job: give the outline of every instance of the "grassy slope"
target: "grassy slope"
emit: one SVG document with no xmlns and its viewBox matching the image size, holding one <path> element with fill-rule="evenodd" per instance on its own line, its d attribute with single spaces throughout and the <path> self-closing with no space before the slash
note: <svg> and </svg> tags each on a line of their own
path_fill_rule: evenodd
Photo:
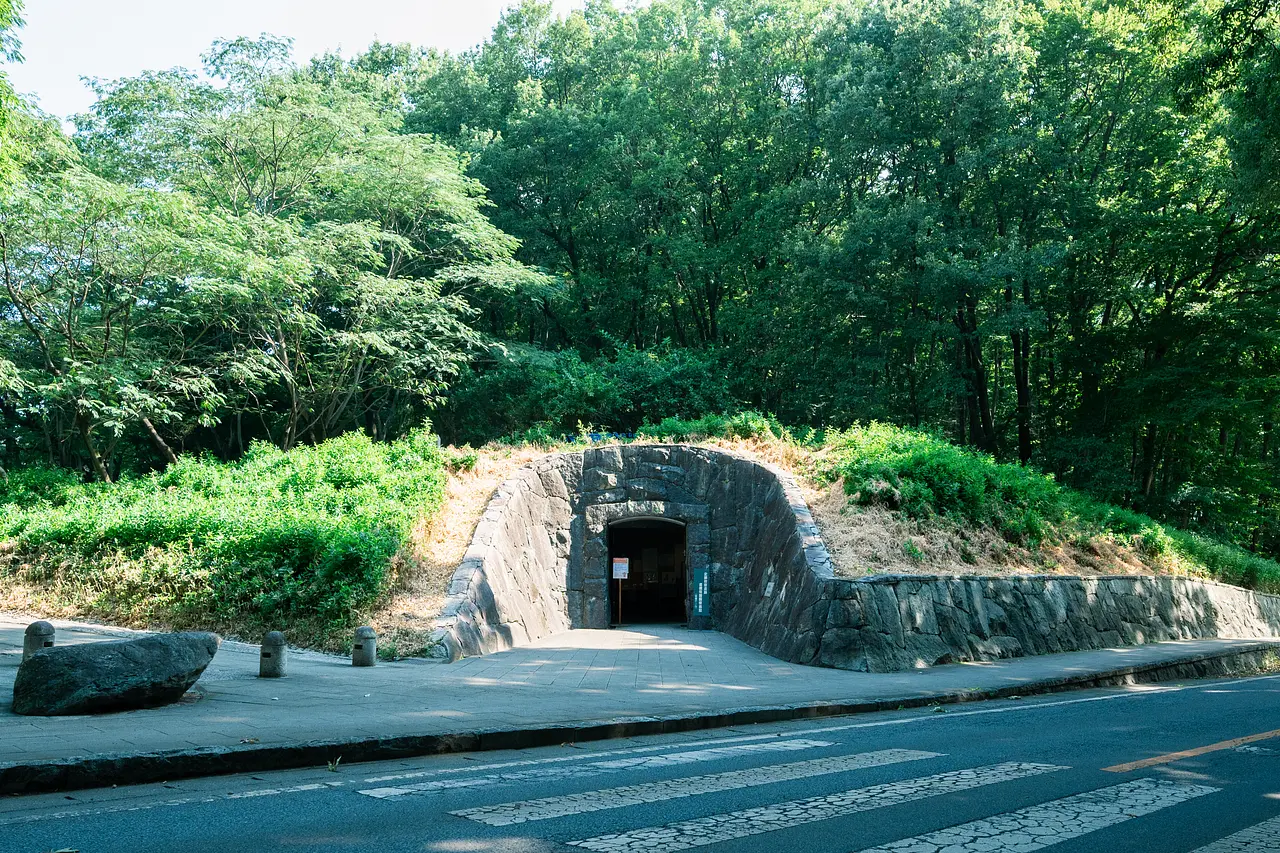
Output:
<svg viewBox="0 0 1280 853">
<path fill-rule="evenodd" d="M 235 465 L 188 458 L 160 474 L 107 485 L 80 483 L 65 473 L 40 469 L 14 473 L 0 489 L 0 609 L 89 618 L 140 627 L 208 628 L 251 640 L 267 629 L 284 628 L 295 644 L 344 649 L 351 626 L 367 621 L 379 628 L 384 653 L 420 654 L 450 578 L 489 496 L 501 481 L 541 453 L 583 446 L 535 435 L 473 451 L 440 450 L 428 433 L 417 433 L 402 441 L 382 446 L 355 434 L 286 453 L 260 445 Z M 643 430 L 637 440 L 702 441 L 753 455 L 792 471 L 805 488 L 840 571 L 849 575 L 884 572 L 1065 573 L 1165 572 L 1206 577 L 1280 593 L 1280 565 L 1231 546 L 1207 540 L 1063 488 L 1036 472 L 958 448 L 932 436 L 877 424 L 797 437 L 764 417 L 747 415 L 666 422 Z"/>
<path fill-rule="evenodd" d="M 415 523 L 439 510 L 444 495 L 446 458 L 430 433 L 419 432 L 393 444 L 375 444 L 357 433 L 284 453 L 269 445 L 255 445 L 241 461 L 230 465 L 200 458 L 186 458 L 159 474 L 107 484 L 83 484 L 65 472 L 37 469 L 15 472 L 0 489 L 0 608 L 91 618 L 133 626 L 213 629 L 252 640 L 264 630 L 283 627 L 295 643 L 341 646 L 352 623 L 385 597 L 403 563 Z"/>
<path fill-rule="evenodd" d="M 839 539 L 856 527 L 895 531 L 900 536 L 899 559 L 885 559 L 884 566 L 843 564 L 844 574 L 859 574 L 881 570 L 929 570 L 998 564 L 1002 569 L 1099 573 L 1142 571 L 1192 575 L 1280 594 L 1280 564 L 1235 547 L 1166 525 L 1144 515 L 1094 500 L 1026 467 L 995 462 L 991 457 L 954 446 L 933 435 L 875 423 L 843 430 L 798 437 L 758 414 L 732 418 L 705 418 L 698 421 L 666 421 L 645 431 L 658 438 L 684 440 L 722 436 L 753 440 L 770 454 L 789 457 L 792 470 L 811 487 L 811 501 L 831 500 L 823 491 L 838 482 L 848 499 L 817 513 L 827 539 Z"/>
</svg>

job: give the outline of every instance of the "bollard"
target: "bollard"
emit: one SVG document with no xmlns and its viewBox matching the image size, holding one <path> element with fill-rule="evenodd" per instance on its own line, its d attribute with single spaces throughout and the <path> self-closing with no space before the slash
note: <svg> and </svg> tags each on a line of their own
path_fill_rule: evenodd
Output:
<svg viewBox="0 0 1280 853">
<path fill-rule="evenodd" d="M 55 642 L 55 627 L 47 621 L 36 621 L 27 627 L 24 634 L 23 661 L 27 660 L 33 653 L 41 649 L 53 647 Z"/>
<path fill-rule="evenodd" d="M 265 635 L 261 645 L 259 678 L 279 678 L 286 676 L 286 642 L 284 634 L 278 631 L 271 631 Z"/>
<path fill-rule="evenodd" d="M 370 626 L 361 626 L 355 630 L 355 638 L 352 653 L 352 666 L 374 666 L 376 662 L 376 632 Z"/>
</svg>

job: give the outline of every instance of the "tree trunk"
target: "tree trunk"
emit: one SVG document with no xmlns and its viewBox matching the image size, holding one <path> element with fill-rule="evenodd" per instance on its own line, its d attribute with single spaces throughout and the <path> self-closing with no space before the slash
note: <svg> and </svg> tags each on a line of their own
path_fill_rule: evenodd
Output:
<svg viewBox="0 0 1280 853">
<path fill-rule="evenodd" d="M 1018 450 L 1020 462 L 1024 465 L 1030 463 L 1032 452 L 1031 417 L 1030 383 L 1029 378 L 1029 332 L 1025 329 L 1013 334 L 1014 362 L 1014 374 L 1016 393 L 1016 417 L 1018 436 Z"/>
<path fill-rule="evenodd" d="M 1154 424 L 1148 424 L 1142 443 L 1140 475 L 1140 482 L 1141 492 L 1144 497 L 1149 497 L 1154 486 L 1156 470 L 1156 447 L 1158 435 L 1158 427 Z"/>
<path fill-rule="evenodd" d="M 966 307 L 958 309 L 956 321 L 961 333 L 962 340 L 967 358 L 967 378 L 970 389 L 971 416 L 970 431 L 973 443 L 987 452 L 996 453 L 997 446 L 986 373 L 976 329 L 976 311 L 971 301 Z"/>
<path fill-rule="evenodd" d="M 164 440 L 158 432 L 149 418 L 143 417 L 141 422 L 145 430 L 148 434 L 153 444 L 169 464 L 177 463 L 178 459 L 175 453 L 172 449 Z"/>
<path fill-rule="evenodd" d="M 77 414 L 76 422 L 94 471 L 98 478 L 102 481 L 108 483 L 112 482 L 110 475 L 92 439 L 91 430 L 88 420 L 83 414 Z"/>
</svg>

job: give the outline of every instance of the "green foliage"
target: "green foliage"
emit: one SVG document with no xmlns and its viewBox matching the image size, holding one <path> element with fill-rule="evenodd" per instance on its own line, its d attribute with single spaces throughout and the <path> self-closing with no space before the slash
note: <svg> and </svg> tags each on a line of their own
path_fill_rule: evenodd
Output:
<svg viewBox="0 0 1280 853">
<path fill-rule="evenodd" d="M 533 444 L 559 440 L 560 436 L 576 434 L 579 422 L 593 424 L 607 431 L 631 433 L 643 424 L 670 416 L 695 418 L 704 412 L 724 410 L 733 403 L 713 357 L 688 350 L 644 351 L 620 346 L 612 357 L 588 361 L 572 350 L 553 354 L 513 345 L 493 354 L 493 362 L 465 375 L 452 390 L 448 406 L 438 414 L 439 429 L 452 441 L 479 443 L 502 436 L 519 436 Z"/>
<path fill-rule="evenodd" d="M 708 438 L 755 439 L 768 440 L 772 439 L 791 440 L 791 433 L 774 417 L 749 410 L 730 415 L 707 415 L 694 419 L 666 418 L 655 425 L 643 425 L 638 431 L 639 436 L 667 441 L 696 441 Z"/>
<path fill-rule="evenodd" d="M 460 448 L 450 448 L 444 451 L 445 464 L 450 472 L 468 472 L 474 470 L 479 460 L 479 454 L 469 446 L 464 445 Z"/>
<path fill-rule="evenodd" d="M 399 436 L 423 417 L 482 341 L 472 324 L 480 305 L 543 293 L 548 280 L 512 257 L 518 243 L 487 221 L 483 187 L 466 175 L 460 154 L 431 136 L 396 133 L 401 117 L 356 74 L 328 74 L 291 65 L 288 40 L 265 37 L 216 43 L 206 59 L 207 80 L 182 69 L 96 84 L 98 100 L 90 114 L 77 117 L 74 147 L 36 122 L 25 122 L 22 143 L 30 150 L 0 208 L 0 354 L 0 404 L 10 465 L 47 452 L 62 466 L 88 469 L 99 479 L 166 464 L 185 448 L 235 459 L 257 438 L 288 448 L 358 429 L 380 438 Z"/>
<path fill-rule="evenodd" d="M 425 58 L 406 79 L 406 130 L 437 133 L 472 155 L 468 169 L 490 189 L 495 223 L 522 241 L 520 257 L 557 275 L 555 292 L 527 304 L 504 303 L 484 315 L 491 335 L 598 363 L 621 341 L 638 350 L 715 352 L 713 382 L 727 386 L 727 404 L 690 411 L 645 411 L 649 423 L 743 406 L 775 412 L 791 425 L 877 420 L 919 427 L 1007 459 L 1034 462 L 1065 484 L 1216 537 L 1280 555 L 1280 411 L 1280 289 L 1275 286 L 1280 235 L 1279 7 L 1273 2 L 959 0 L 828 3 L 815 0 L 655 0 L 624 11 L 601 3 L 559 18 L 548 3 L 527 0 L 507 12 L 489 40 L 471 53 Z M 501 434 L 547 422 L 554 432 L 580 420 L 631 429 L 596 400 L 547 385 L 561 412 L 508 404 L 515 394 L 494 394 Z"/>
<path fill-rule="evenodd" d="M 1158 522 L 1149 516 L 1099 501 L 1077 491 L 1059 486 L 1052 477 L 1023 466 L 998 462 L 989 455 L 957 447 L 935 435 L 874 423 L 827 434 L 817 473 L 830 480 L 842 478 L 852 503 L 864 506 L 883 506 L 918 521 L 942 516 L 965 526 L 992 526 L 1009 541 L 1033 547 L 1046 542 L 1067 541 L 1087 542 L 1095 536 L 1113 537 L 1135 545 L 1149 557 L 1186 572 L 1269 592 L 1280 592 L 1280 563 L 1222 542 Z M 905 553 L 914 557 L 910 541 L 903 546 Z"/>
<path fill-rule="evenodd" d="M 849 438 L 860 500 L 994 524 L 1017 541 L 1035 541 L 1077 522 L 1137 538 L 1162 560 L 1196 552 L 1235 577 L 1264 576 L 1162 526 L 1280 556 L 1280 109 L 1280 3 L 1243 0 L 935 0 L 655 0 L 626 7 L 599 1 L 560 17 L 549 2 L 525 0 L 506 11 L 487 42 L 461 56 L 380 42 L 349 61 L 333 53 L 294 65 L 288 38 L 234 39 L 213 44 L 201 73 L 179 69 L 95 84 L 99 99 L 68 143 L 59 126 L 24 113 L 0 82 L 0 396 L 0 447 L 7 470 L 42 461 L 103 480 L 162 467 L 187 453 L 238 459 L 256 439 L 287 449 L 357 430 L 381 440 L 402 435 L 429 412 L 449 441 L 479 443 L 506 434 L 549 445 L 589 424 L 624 434 L 783 436 L 776 422 L 721 421 L 707 413 L 758 410 L 810 428 L 878 419 L 1041 470 L 1100 504 L 1019 469 L 990 469 L 979 455 L 889 436 Z M 18 2 L 0 0 L 0 55 L 15 60 Z"/>
<path fill-rule="evenodd" d="M 0 189 L 8 182 L 14 161 L 19 160 L 24 152 L 13 150 L 21 145 L 14 139 L 11 126 L 19 106 L 17 98 L 2 64 L 0 64 Z M 21 61 L 20 46 L 14 32 L 22 26 L 22 0 L 0 0 L 0 63 Z"/>
<path fill-rule="evenodd" d="M 85 483 L 54 469 L 32 467 L 14 472 L 0 488 L 0 538 L 33 563 L 33 571 L 56 598 L 60 589 L 87 591 L 79 603 L 104 616 L 227 630 L 249 637 L 261 628 L 304 626 L 316 630 L 346 626 L 377 601 L 389 586 L 392 561 L 418 519 L 435 513 L 444 498 L 445 461 L 434 436 L 421 429 L 396 442 L 380 445 L 357 433 L 285 452 L 267 443 L 254 443 L 241 461 L 231 464 L 187 456 L 160 474 L 124 479 L 115 484 Z"/>
<path fill-rule="evenodd" d="M 1051 478 L 1024 467 L 996 462 L 988 455 L 957 447 L 936 436 L 873 422 L 828 436 L 830 452 L 824 473 L 830 477 L 844 477 L 846 491 L 861 505 L 886 505 L 918 520 L 941 514 L 971 525 L 993 525 L 1011 540 L 1039 540 L 1047 526 L 1062 521 L 1066 512 L 1060 501 L 1061 490 Z"/>
</svg>

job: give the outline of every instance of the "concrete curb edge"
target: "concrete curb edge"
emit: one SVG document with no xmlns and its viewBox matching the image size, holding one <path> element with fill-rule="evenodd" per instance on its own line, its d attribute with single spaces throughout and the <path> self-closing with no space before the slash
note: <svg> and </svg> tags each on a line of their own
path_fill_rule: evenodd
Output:
<svg viewBox="0 0 1280 853">
<path fill-rule="evenodd" d="M 552 725 L 520 729 L 501 729 L 337 741 L 316 741 L 276 745 L 202 748 L 137 754 L 107 754 L 74 759 L 0 765 L 0 794 L 32 794 L 125 784 L 139 784 L 193 777 L 316 767 L 340 758 L 346 764 L 450 753 L 512 749 L 690 731 L 730 726 L 838 716 L 1005 698 L 1121 684 L 1236 674 L 1240 668 L 1260 667 L 1267 652 L 1280 652 L 1280 642 L 1261 641 L 1242 647 L 992 688 L 893 697 L 855 702 L 828 701 L 772 706 L 747 707 L 664 717 L 633 717 L 571 725 Z"/>
</svg>

